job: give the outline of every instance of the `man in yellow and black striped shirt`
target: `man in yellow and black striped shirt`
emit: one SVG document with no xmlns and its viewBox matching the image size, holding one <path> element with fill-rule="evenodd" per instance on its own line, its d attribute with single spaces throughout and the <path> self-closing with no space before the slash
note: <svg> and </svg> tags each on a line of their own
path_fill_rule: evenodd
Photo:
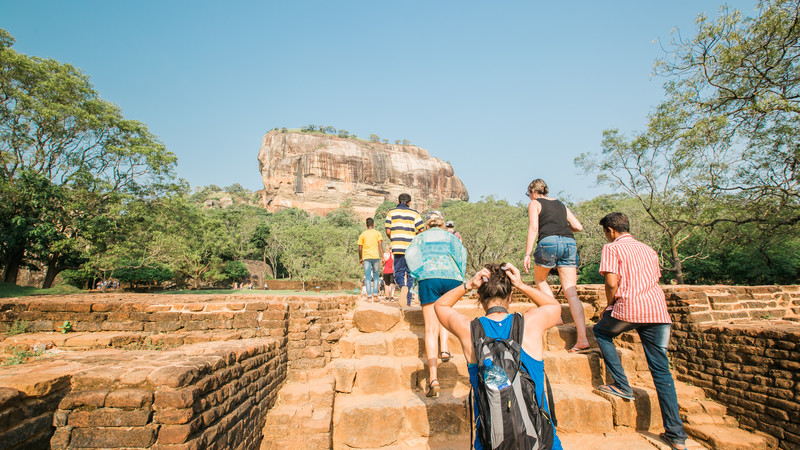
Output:
<svg viewBox="0 0 800 450">
<path fill-rule="evenodd" d="M 398 196 L 398 205 L 387 213 L 385 224 L 386 234 L 390 241 L 391 250 L 394 256 L 394 273 L 395 281 L 400 288 L 406 287 L 407 293 L 406 303 L 410 306 L 412 298 L 411 289 L 414 281 L 408 269 L 405 259 L 405 252 L 414 236 L 423 230 L 423 220 L 417 211 L 408 207 L 411 200 L 410 194 L 403 193 Z"/>
</svg>

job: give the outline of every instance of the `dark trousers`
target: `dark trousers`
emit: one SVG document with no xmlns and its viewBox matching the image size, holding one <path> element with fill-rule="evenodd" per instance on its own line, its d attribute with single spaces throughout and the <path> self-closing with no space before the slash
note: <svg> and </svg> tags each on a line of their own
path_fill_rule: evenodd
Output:
<svg viewBox="0 0 800 450">
<path fill-rule="evenodd" d="M 400 255 L 394 254 L 394 272 L 395 282 L 400 289 L 404 286 L 408 288 L 407 303 L 409 306 L 413 297 L 411 290 L 414 284 L 414 279 L 410 273 L 404 255 Z"/>
<path fill-rule="evenodd" d="M 625 331 L 636 330 L 640 337 L 656 390 L 666 435 L 674 442 L 684 442 L 687 438 L 680 416 L 674 382 L 669 367 L 669 362 L 667 352 L 670 334 L 670 324 L 651 323 L 630 323 L 613 318 L 610 311 L 606 311 L 603 317 L 594 327 L 594 333 L 603 356 L 605 363 L 617 386 L 628 394 L 633 392 L 626 376 L 612 339 Z"/>
</svg>

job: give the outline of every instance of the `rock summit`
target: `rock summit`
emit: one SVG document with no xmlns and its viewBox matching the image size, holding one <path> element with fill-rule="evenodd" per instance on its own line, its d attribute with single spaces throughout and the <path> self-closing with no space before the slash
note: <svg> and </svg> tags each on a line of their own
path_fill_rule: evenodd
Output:
<svg viewBox="0 0 800 450">
<path fill-rule="evenodd" d="M 409 193 L 412 198 L 412 206 L 419 210 L 439 206 L 445 201 L 453 199 L 468 200 L 469 196 L 463 183 L 454 173 L 452 166 L 447 162 L 431 156 L 427 150 L 413 145 L 397 145 L 315 133 L 285 132 L 273 129 L 264 136 L 258 158 L 264 186 L 263 200 L 266 208 L 271 211 L 295 207 L 317 214 L 324 214 L 336 208 L 346 200 L 350 200 L 356 212 L 363 217 L 372 216 L 376 208 L 385 200 L 395 201 L 400 193 Z"/>
</svg>

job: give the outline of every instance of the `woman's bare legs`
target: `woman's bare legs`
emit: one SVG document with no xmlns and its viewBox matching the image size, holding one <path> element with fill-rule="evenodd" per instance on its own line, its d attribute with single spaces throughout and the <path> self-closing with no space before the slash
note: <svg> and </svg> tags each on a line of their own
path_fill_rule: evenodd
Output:
<svg viewBox="0 0 800 450">
<path fill-rule="evenodd" d="M 448 345 L 448 341 L 450 333 L 447 329 L 440 325 L 439 338 L 439 349 L 440 355 L 446 351 L 448 355 L 450 354 Z"/>
<path fill-rule="evenodd" d="M 547 282 L 547 278 L 552 268 L 541 267 L 543 266 L 534 265 L 534 278 L 536 287 L 541 291 L 548 295 L 553 296 L 552 290 L 550 288 Z M 556 325 L 564 324 L 560 317 Z"/>
<path fill-rule="evenodd" d="M 582 303 L 578 297 L 576 288 L 577 280 L 577 269 L 573 267 L 558 267 L 559 276 L 564 292 L 569 304 L 570 309 L 577 331 L 577 341 L 573 349 L 578 350 L 586 349 L 590 347 L 586 332 L 586 323 L 585 314 Z"/>
<path fill-rule="evenodd" d="M 440 323 L 435 313 L 434 307 L 434 303 L 430 303 L 422 306 L 425 332 L 424 342 L 425 342 L 426 357 L 429 369 L 429 384 L 435 380 L 438 380 L 438 373 L 437 369 L 438 359 L 438 352 Z"/>
</svg>

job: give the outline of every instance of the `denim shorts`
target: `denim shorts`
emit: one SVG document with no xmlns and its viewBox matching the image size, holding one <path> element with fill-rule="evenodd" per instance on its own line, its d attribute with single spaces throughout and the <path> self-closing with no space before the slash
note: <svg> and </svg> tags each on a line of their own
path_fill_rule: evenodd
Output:
<svg viewBox="0 0 800 450">
<path fill-rule="evenodd" d="M 536 266 L 548 268 L 559 267 L 570 267 L 577 268 L 579 263 L 576 244 L 574 238 L 561 236 L 547 236 L 538 242 L 534 255 L 534 261 Z"/>
</svg>

